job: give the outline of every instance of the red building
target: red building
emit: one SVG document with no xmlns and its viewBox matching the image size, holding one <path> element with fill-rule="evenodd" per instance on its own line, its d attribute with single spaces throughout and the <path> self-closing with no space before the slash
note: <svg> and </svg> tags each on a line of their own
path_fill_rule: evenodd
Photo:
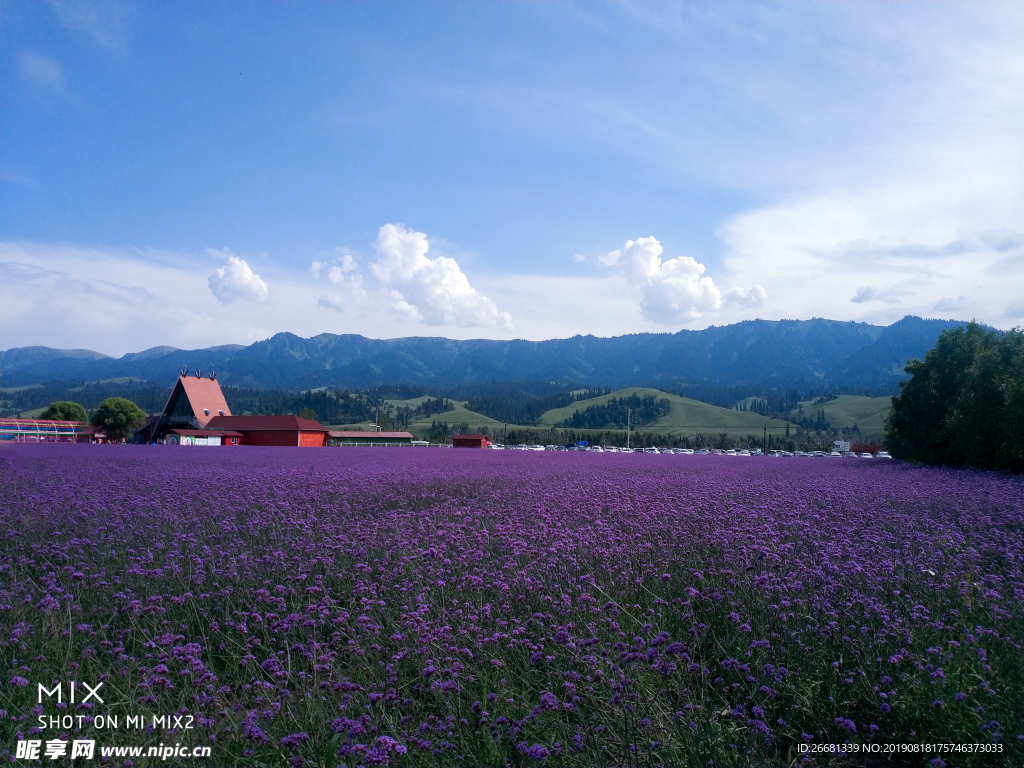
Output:
<svg viewBox="0 0 1024 768">
<path fill-rule="evenodd" d="M 205 379 L 198 372 L 191 376 L 184 371 L 176 383 L 160 416 L 151 419 L 135 433 L 132 442 L 149 443 L 164 439 L 175 430 L 207 430 L 210 419 L 226 416 L 230 417 L 231 413 L 215 375 L 210 373 Z"/>
<path fill-rule="evenodd" d="M 198 372 L 190 376 L 184 371 L 176 383 L 161 415 L 151 420 L 135 434 L 133 442 L 154 442 L 159 440 L 192 445 L 241 445 L 323 447 L 327 444 L 327 429 L 317 422 L 291 415 L 233 416 L 214 374 L 210 374 L 204 379 Z"/>
<path fill-rule="evenodd" d="M 453 447 L 472 448 L 486 448 L 492 444 L 485 435 L 473 434 L 475 435 L 453 435 L 452 438 Z"/>
<path fill-rule="evenodd" d="M 206 426 L 211 430 L 239 432 L 244 436 L 240 442 L 244 445 L 275 446 L 326 447 L 328 429 L 317 422 L 292 415 L 265 415 L 261 416 L 218 416 L 210 420 Z"/>
</svg>

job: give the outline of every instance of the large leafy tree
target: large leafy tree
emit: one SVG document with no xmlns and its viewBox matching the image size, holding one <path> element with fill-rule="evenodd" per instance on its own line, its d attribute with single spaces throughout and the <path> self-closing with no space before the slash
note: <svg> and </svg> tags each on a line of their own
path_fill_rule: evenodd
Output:
<svg viewBox="0 0 1024 768">
<path fill-rule="evenodd" d="M 88 415 L 86 409 L 79 403 L 68 401 L 53 401 L 40 416 L 40 419 L 45 420 L 84 422 L 88 421 Z"/>
<path fill-rule="evenodd" d="M 109 441 L 117 441 L 131 435 L 133 431 L 145 421 L 146 415 L 135 403 L 124 398 L 114 397 L 103 401 L 94 413 L 91 422 L 94 426 L 103 428 Z"/>
<path fill-rule="evenodd" d="M 900 385 L 901 392 L 894 400 L 886 425 L 888 447 L 894 456 L 924 463 L 1024 471 L 1024 333 L 1019 329 L 1004 333 L 971 323 L 963 327 L 944 331 L 933 349 L 927 352 L 924 360 L 911 360 L 905 369 L 912 377 Z"/>
</svg>

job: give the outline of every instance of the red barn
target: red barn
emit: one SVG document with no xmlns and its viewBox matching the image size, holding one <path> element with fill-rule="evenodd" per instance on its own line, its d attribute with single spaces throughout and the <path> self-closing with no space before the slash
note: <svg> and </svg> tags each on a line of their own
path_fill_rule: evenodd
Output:
<svg viewBox="0 0 1024 768">
<path fill-rule="evenodd" d="M 475 434 L 471 435 L 453 435 L 452 438 L 453 447 L 472 448 L 486 448 L 492 444 L 486 435 Z"/>
<path fill-rule="evenodd" d="M 205 426 L 212 430 L 237 432 L 244 434 L 241 443 L 245 445 L 272 446 L 326 447 L 328 429 L 317 422 L 292 415 L 264 415 L 262 416 L 215 416 Z"/>
</svg>

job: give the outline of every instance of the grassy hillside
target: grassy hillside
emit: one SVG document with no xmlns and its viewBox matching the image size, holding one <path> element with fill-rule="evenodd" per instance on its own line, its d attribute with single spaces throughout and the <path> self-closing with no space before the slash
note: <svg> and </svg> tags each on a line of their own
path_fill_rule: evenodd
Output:
<svg viewBox="0 0 1024 768">
<path fill-rule="evenodd" d="M 643 429 L 660 434 L 691 436 L 699 432 L 709 436 L 723 432 L 733 435 L 763 434 L 763 427 L 767 424 L 770 434 L 785 435 L 786 421 L 767 418 L 754 413 L 722 408 L 650 388 L 627 388 L 606 395 L 576 402 L 564 407 L 546 412 L 538 421 L 539 425 L 553 426 L 571 417 L 574 412 L 583 410 L 591 406 L 605 404 L 612 398 L 630 397 L 635 394 L 641 398 L 653 396 L 658 399 L 667 399 L 671 406 L 671 412 L 648 425 L 643 425 Z"/>
<path fill-rule="evenodd" d="M 834 400 L 815 405 L 813 401 L 802 402 L 805 416 L 814 414 L 819 410 L 823 410 L 831 428 L 849 428 L 857 425 L 865 439 L 881 438 L 884 433 L 884 418 L 889 413 L 892 397 L 877 397 L 842 395 Z M 792 416 L 797 417 L 799 411 L 793 411 Z"/>
<path fill-rule="evenodd" d="M 415 420 L 410 424 L 410 431 L 416 433 L 416 428 L 428 429 L 432 421 L 441 422 L 451 425 L 459 423 L 467 423 L 471 431 L 484 426 L 491 428 L 496 428 L 500 430 L 503 426 L 502 422 L 496 420 L 479 413 L 469 410 L 466 406 L 469 401 L 462 401 L 448 400 L 455 406 L 454 410 L 448 411 L 423 418 Z"/>
</svg>

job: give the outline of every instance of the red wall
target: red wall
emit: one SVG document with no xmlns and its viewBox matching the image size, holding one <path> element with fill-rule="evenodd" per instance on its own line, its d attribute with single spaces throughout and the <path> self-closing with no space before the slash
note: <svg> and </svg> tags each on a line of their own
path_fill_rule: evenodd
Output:
<svg viewBox="0 0 1024 768">
<path fill-rule="evenodd" d="M 265 431 L 253 430 L 245 433 L 244 443 L 248 445 L 267 446 L 285 446 L 322 447 L 326 446 L 326 432 L 307 431 L 269 430 Z"/>
<path fill-rule="evenodd" d="M 299 433 L 299 440 L 298 445 L 301 447 L 324 447 L 326 444 L 326 433 L 318 432 L 308 432 L 304 431 Z"/>
<path fill-rule="evenodd" d="M 249 445 L 266 446 L 298 446 L 298 431 L 271 430 L 265 431 L 258 431 L 254 430 L 245 432 L 245 444 Z"/>
</svg>

